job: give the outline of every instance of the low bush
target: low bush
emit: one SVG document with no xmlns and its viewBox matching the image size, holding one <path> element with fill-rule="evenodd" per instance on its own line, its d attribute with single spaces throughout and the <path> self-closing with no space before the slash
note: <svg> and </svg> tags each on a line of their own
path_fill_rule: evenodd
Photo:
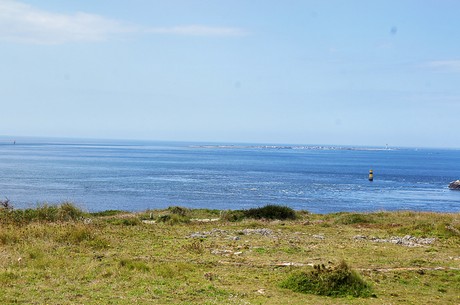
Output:
<svg viewBox="0 0 460 305">
<path fill-rule="evenodd" d="M 286 206 L 274 205 L 265 205 L 267 206 L 257 208 L 253 208 L 248 210 L 240 210 L 226 211 L 222 214 L 221 218 L 224 220 L 233 222 L 242 220 L 247 218 L 254 219 L 282 220 L 295 220 L 297 217 L 296 213 L 293 209 Z"/>
<path fill-rule="evenodd" d="M 290 275 L 288 279 L 281 283 L 281 287 L 290 289 L 297 292 L 327 296 L 340 297 L 352 296 L 353 297 L 368 297 L 373 296 L 371 288 L 368 284 L 364 282 L 358 274 L 349 268 L 345 261 L 343 261 L 336 266 L 327 268 L 323 265 L 315 265 L 313 270 L 309 272 L 302 271 Z"/>
<path fill-rule="evenodd" d="M 269 219 L 273 220 L 275 219 L 279 220 L 296 219 L 296 214 L 293 209 L 286 206 L 274 205 L 268 205 L 258 208 L 254 208 L 244 211 L 244 213 L 247 218 L 260 219 Z"/>
</svg>

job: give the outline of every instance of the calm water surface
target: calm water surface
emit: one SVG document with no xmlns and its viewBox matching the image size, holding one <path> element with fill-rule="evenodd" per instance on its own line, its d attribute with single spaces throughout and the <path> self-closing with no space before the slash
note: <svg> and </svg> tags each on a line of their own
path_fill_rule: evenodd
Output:
<svg viewBox="0 0 460 305">
<path fill-rule="evenodd" d="M 13 143 L 0 142 L 0 196 L 9 198 L 16 208 L 30 207 L 42 202 L 57 203 L 68 200 L 89 211 L 120 209 L 134 211 L 178 205 L 195 208 L 241 209 L 271 204 L 281 204 L 318 213 L 347 211 L 402 210 L 460 212 L 460 192 L 448 190 L 447 186 L 450 181 L 460 179 L 460 150 L 410 149 L 379 150 L 361 149 L 308 149 L 304 147 L 206 146 L 190 143 L 106 142 L 102 143 L 90 142 L 75 144 L 68 141 L 57 143 L 42 140 Z M 375 179 L 372 183 L 366 179 L 370 167 L 374 170 Z"/>
</svg>

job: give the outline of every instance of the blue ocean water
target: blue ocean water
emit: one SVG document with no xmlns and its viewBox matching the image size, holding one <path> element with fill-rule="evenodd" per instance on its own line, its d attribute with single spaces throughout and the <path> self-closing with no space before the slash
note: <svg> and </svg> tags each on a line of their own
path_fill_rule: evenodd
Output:
<svg viewBox="0 0 460 305">
<path fill-rule="evenodd" d="M 460 179 L 460 150 L 420 149 L 378 149 L 339 147 L 228 145 L 203 145 L 195 143 L 186 143 L 83 141 L 28 140 L 24 141 L 0 143 L 0 197 L 8 197 L 16 208 L 32 207 L 39 203 L 57 203 L 68 200 L 89 211 L 116 209 L 135 211 L 178 205 L 193 208 L 232 209 L 243 209 L 270 204 L 280 204 L 317 213 L 345 211 L 408 210 L 425 211 L 460 212 L 460 191 L 449 190 L 447 186 L 450 181 Z M 368 172 L 371 167 L 374 171 L 374 182 L 368 182 Z"/>
</svg>

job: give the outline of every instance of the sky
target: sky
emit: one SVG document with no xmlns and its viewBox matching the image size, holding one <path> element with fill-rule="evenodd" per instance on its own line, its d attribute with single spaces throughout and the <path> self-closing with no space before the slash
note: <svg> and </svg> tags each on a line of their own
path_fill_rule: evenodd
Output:
<svg viewBox="0 0 460 305">
<path fill-rule="evenodd" d="M 460 0 L 317 1 L 227 0 L 130 0 L 85 0 L 73 1 L 51 0 L 0 0 L 0 135 L 11 137 L 25 136 L 146 140 L 384 146 L 460 148 L 459 124 L 460 115 Z"/>
</svg>

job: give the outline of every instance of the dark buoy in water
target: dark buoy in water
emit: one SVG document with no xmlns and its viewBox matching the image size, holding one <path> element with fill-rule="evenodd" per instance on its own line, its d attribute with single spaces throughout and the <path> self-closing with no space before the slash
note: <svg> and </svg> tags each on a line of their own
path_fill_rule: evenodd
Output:
<svg viewBox="0 0 460 305">
<path fill-rule="evenodd" d="M 368 180 L 371 181 L 373 181 L 373 170 L 371 169 L 370 168 L 369 173 Z"/>
</svg>

